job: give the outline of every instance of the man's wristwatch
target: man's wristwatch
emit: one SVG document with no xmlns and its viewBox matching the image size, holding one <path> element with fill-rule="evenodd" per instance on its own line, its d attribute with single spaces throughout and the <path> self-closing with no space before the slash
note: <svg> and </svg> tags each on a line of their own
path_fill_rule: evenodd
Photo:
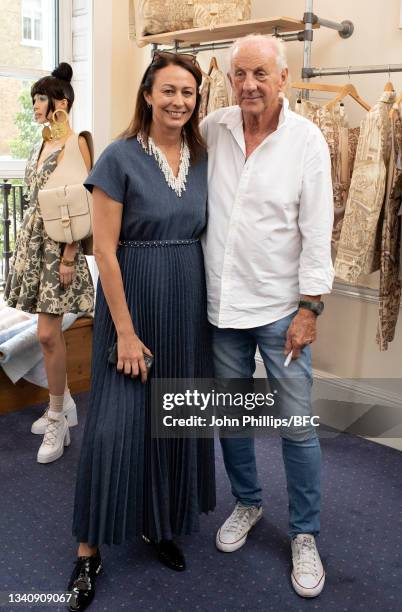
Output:
<svg viewBox="0 0 402 612">
<path fill-rule="evenodd" d="M 299 309 L 302 308 L 306 309 L 311 311 L 318 316 L 319 315 L 323 312 L 324 308 L 324 303 L 321 301 L 317 302 L 313 301 L 300 300 L 299 303 Z"/>
</svg>

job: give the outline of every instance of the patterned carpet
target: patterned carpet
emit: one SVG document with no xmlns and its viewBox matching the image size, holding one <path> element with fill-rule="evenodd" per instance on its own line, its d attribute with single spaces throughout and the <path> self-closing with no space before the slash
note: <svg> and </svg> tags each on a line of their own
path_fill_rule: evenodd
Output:
<svg viewBox="0 0 402 612">
<path fill-rule="evenodd" d="M 323 439 L 323 491 L 322 534 L 319 540 L 319 548 L 327 573 L 326 587 L 318 599 L 304 600 L 295 594 L 290 583 L 290 557 L 287 536 L 287 497 L 279 438 L 259 439 L 257 445 L 260 478 L 264 486 L 264 516 L 242 549 L 232 554 L 219 553 L 214 546 L 214 533 L 232 509 L 233 503 L 217 444 L 217 479 L 218 505 L 215 512 L 202 519 L 202 529 L 199 534 L 180 540 L 186 555 L 188 571 L 176 574 L 154 560 L 152 549 L 142 542 L 103 549 L 104 571 L 98 581 L 96 599 L 90 608 L 92 612 L 138 611 L 215 612 L 254 611 L 275 612 L 314 610 L 322 612 L 401 612 L 402 605 L 402 453 L 349 435 Z M 36 464 L 36 453 L 42 437 L 30 434 L 30 424 L 41 412 L 41 408 L 29 408 L 21 412 L 0 416 L 0 592 L 64 592 L 75 556 L 75 544 L 71 535 L 71 523 L 74 483 L 87 399 L 86 393 L 76 397 L 79 408 L 80 425 L 72 430 L 72 443 L 60 460 L 48 465 Z M 63 610 L 60 606 L 32 607 L 36 610 Z M 4 606 L 0 610 L 15 610 L 19 608 Z"/>
</svg>

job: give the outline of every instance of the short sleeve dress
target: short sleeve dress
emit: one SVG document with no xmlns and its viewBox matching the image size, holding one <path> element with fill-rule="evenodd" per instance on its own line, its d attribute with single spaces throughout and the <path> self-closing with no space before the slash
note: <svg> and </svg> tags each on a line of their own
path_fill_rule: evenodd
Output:
<svg viewBox="0 0 402 612">
<path fill-rule="evenodd" d="M 145 385 L 121 374 L 107 362 L 107 350 L 116 340 L 115 328 L 99 282 L 95 313 L 92 382 L 89 406 L 77 478 L 73 525 L 73 533 L 77 540 L 95 545 L 120 543 L 142 534 L 156 541 L 171 539 L 174 534 L 188 534 L 199 529 L 199 513 L 211 511 L 215 505 L 214 445 L 212 439 L 151 439 L 149 380 Z M 207 158 L 189 166 L 185 188 L 180 197 L 169 185 L 156 158 L 147 152 L 136 138 L 113 142 L 102 154 L 85 184 L 90 191 L 95 185 L 123 206 L 120 245 L 117 252 L 127 303 L 137 334 L 155 356 L 152 377 L 171 378 L 204 378 L 212 375 L 210 332 L 207 316 L 203 257 L 199 239 L 206 223 L 207 185 Z"/>
<path fill-rule="evenodd" d="M 29 199 L 29 206 L 25 212 L 23 222 L 18 234 L 4 293 L 4 299 L 9 306 L 31 313 L 44 313 L 58 315 L 66 313 L 92 313 L 94 305 L 94 294 L 91 276 L 85 256 L 80 245 L 76 258 L 73 282 L 65 290 L 59 283 L 59 266 L 64 244 L 52 240 L 46 233 L 38 202 L 38 192 L 45 187 L 47 181 L 57 166 L 58 157 L 63 148 L 58 149 L 45 159 L 41 167 L 36 168 L 42 147 L 42 142 L 33 148 L 27 163 L 25 177 L 26 193 Z"/>
</svg>

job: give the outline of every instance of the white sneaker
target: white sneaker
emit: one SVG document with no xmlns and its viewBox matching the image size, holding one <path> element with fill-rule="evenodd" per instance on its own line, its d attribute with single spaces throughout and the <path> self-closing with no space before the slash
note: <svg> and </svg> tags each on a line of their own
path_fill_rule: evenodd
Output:
<svg viewBox="0 0 402 612">
<path fill-rule="evenodd" d="M 68 426 L 71 427 L 76 426 L 78 423 L 76 405 L 71 395 L 63 407 L 63 414 L 67 417 Z M 48 414 L 49 406 L 45 411 L 43 415 L 32 424 L 31 429 L 31 433 L 36 434 L 44 435 L 49 421 Z"/>
<path fill-rule="evenodd" d="M 48 414 L 48 422 L 42 443 L 38 451 L 37 460 L 40 463 L 48 463 L 54 461 L 62 456 L 64 451 L 64 446 L 68 446 L 70 443 L 70 437 L 68 424 L 66 418 L 63 413 L 57 413 L 49 411 Z"/>
<path fill-rule="evenodd" d="M 297 594 L 303 597 L 315 597 L 319 595 L 324 587 L 325 579 L 325 573 L 323 567 L 316 545 L 314 536 L 310 534 L 299 534 L 291 541 L 293 568 L 291 576 L 292 585 Z"/>
<path fill-rule="evenodd" d="M 216 537 L 216 545 L 219 550 L 225 552 L 232 552 L 238 549 L 244 545 L 249 531 L 258 521 L 261 518 L 263 511 L 262 507 L 252 506 L 247 506 L 237 503 L 232 513 L 218 531 Z"/>
</svg>

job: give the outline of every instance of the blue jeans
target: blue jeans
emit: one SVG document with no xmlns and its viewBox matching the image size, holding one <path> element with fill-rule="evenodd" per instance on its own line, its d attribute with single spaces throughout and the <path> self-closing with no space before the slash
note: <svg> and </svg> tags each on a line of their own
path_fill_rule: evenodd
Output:
<svg viewBox="0 0 402 612">
<path fill-rule="evenodd" d="M 284 368 L 284 348 L 287 330 L 295 314 L 294 313 L 278 321 L 259 327 L 245 329 L 213 328 L 213 346 L 215 377 L 220 378 L 252 378 L 256 368 L 255 353 L 258 346 L 271 385 L 278 390 L 279 406 L 279 416 L 284 417 L 292 415 L 311 416 L 311 396 L 312 374 L 310 346 L 304 348 L 299 359 L 292 361 L 288 368 Z M 318 438 L 314 426 L 308 425 L 280 430 L 289 499 L 289 534 L 292 538 L 299 533 L 319 534 L 320 526 L 320 474 L 321 452 Z M 245 505 L 262 505 L 262 490 L 258 479 L 253 438 L 221 438 L 225 467 L 231 483 L 232 492 L 237 501 Z M 286 383 L 289 378 L 296 379 L 295 386 Z"/>
</svg>

